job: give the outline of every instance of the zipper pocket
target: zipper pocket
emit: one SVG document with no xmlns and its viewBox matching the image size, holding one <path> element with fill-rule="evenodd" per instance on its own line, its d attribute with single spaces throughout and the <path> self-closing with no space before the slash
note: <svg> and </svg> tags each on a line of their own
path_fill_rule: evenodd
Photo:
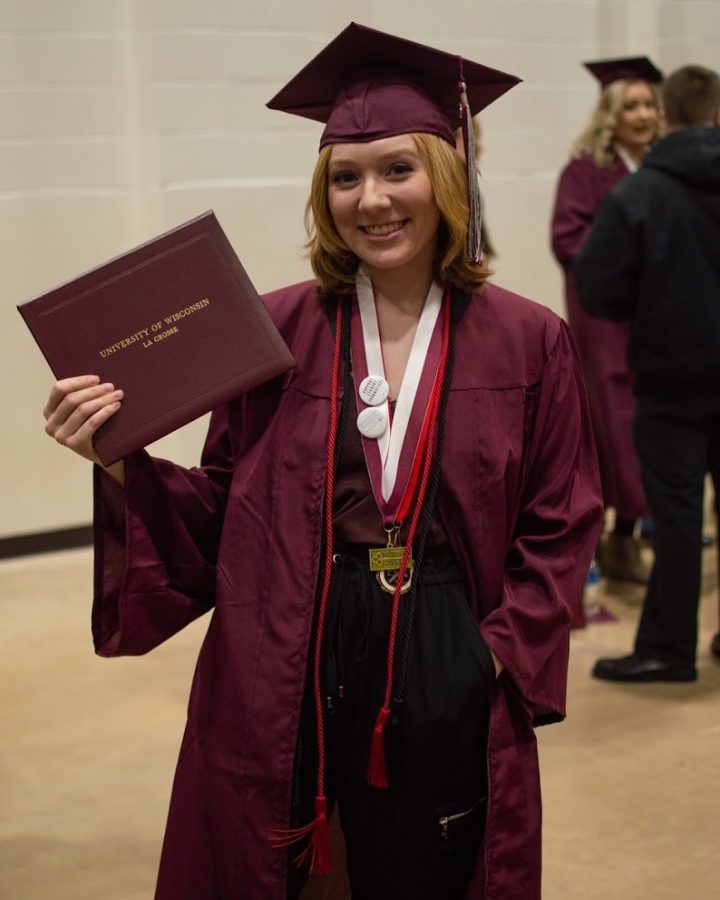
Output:
<svg viewBox="0 0 720 900">
<path fill-rule="evenodd" d="M 448 828 L 454 823 L 470 815 L 479 805 L 483 801 L 479 800 L 467 809 L 457 813 L 449 815 L 440 816 L 438 820 L 441 830 L 441 837 L 446 840 L 448 839 Z"/>
</svg>

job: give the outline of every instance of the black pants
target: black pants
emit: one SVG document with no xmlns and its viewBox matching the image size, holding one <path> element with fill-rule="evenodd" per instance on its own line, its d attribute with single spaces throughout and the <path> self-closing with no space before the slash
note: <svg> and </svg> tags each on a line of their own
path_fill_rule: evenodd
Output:
<svg viewBox="0 0 720 900">
<path fill-rule="evenodd" d="M 367 551 L 336 553 L 324 650 L 324 695 L 331 698 L 326 720 L 327 796 L 337 803 L 346 845 L 348 873 L 354 900 L 462 900 L 483 842 L 487 788 L 487 695 L 494 678 L 493 660 L 477 629 L 456 563 L 448 556 L 426 557 L 421 575 L 407 661 L 406 689 L 401 702 L 395 701 L 386 737 L 389 789 L 368 787 L 366 776 L 372 730 L 384 693 L 391 596 L 381 590 L 367 566 Z M 304 707 L 296 768 L 293 820 L 297 824 L 311 820 L 317 775 L 316 735 L 311 688 Z M 307 875 L 291 868 L 288 897 L 297 898 Z M 407 604 L 403 598 L 398 647 L 402 646 L 408 623 Z M 402 652 L 399 648 L 393 694 L 397 699 L 402 679 Z"/>
<path fill-rule="evenodd" d="M 695 665 L 698 611 L 700 592 L 704 482 L 707 471 L 712 475 L 716 496 L 720 485 L 720 391 L 716 385 L 712 391 L 695 393 L 673 402 L 639 397 L 636 410 L 635 437 L 647 498 L 654 521 L 653 539 L 655 559 L 636 639 L 636 654 L 658 658 L 674 663 Z"/>
</svg>

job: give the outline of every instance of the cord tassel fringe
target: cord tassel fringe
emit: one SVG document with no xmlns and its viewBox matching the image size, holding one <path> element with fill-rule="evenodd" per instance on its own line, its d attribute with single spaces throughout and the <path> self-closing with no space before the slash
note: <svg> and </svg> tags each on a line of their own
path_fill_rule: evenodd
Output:
<svg viewBox="0 0 720 900">
<path fill-rule="evenodd" d="M 391 710 L 384 705 L 380 710 L 373 730 L 367 774 L 367 781 L 370 786 L 378 788 L 387 788 L 389 784 L 387 773 L 385 746 L 385 731 Z"/>
<path fill-rule="evenodd" d="M 275 833 L 270 841 L 275 849 L 291 847 L 309 836 L 309 841 L 304 850 L 293 859 L 293 863 L 298 867 L 308 866 L 309 873 L 321 875 L 330 873 L 332 869 L 329 828 L 327 813 L 327 799 L 323 796 L 317 796 L 315 800 L 316 818 L 307 825 L 299 828 L 282 830 Z"/>
</svg>

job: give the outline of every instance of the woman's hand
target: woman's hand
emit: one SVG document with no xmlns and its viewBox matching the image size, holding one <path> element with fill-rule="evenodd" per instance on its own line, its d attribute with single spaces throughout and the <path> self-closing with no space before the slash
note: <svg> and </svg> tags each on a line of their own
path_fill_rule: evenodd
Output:
<svg viewBox="0 0 720 900">
<path fill-rule="evenodd" d="M 94 449 L 93 440 L 96 431 L 117 412 L 121 405 L 123 391 L 114 389 L 114 385 L 101 382 L 97 375 L 87 375 L 60 380 L 54 385 L 43 411 L 46 422 L 45 431 L 59 443 L 98 465 L 102 464 Z M 122 484 L 124 479 L 124 466 L 122 462 L 104 468 Z"/>
</svg>

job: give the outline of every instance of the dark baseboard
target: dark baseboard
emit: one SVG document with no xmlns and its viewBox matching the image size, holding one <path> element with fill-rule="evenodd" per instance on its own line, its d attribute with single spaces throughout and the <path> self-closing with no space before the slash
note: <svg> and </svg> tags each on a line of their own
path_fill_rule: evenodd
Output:
<svg viewBox="0 0 720 900">
<path fill-rule="evenodd" d="M 0 538 L 0 560 L 92 545 L 92 526 L 86 525 L 78 527 L 11 537 Z"/>
</svg>

